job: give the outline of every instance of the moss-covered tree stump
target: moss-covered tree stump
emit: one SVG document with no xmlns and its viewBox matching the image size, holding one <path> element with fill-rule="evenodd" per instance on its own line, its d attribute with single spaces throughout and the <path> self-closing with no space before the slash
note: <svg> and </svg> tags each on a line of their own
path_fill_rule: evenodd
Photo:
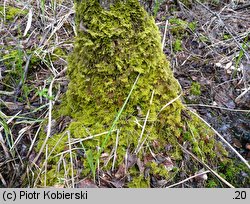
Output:
<svg viewBox="0 0 250 204">
<path fill-rule="evenodd" d="M 48 141 L 48 158 L 46 164 L 46 172 L 44 165 L 40 175 L 41 181 L 40 186 L 44 185 L 44 179 L 46 178 L 46 185 L 56 185 L 64 180 L 66 176 L 70 181 L 72 176 L 76 182 L 85 177 L 98 179 L 107 172 L 116 179 L 124 181 L 122 187 L 143 187 L 158 186 L 157 181 L 165 181 L 164 185 L 169 185 L 182 179 L 184 174 L 190 176 L 198 172 L 204 166 L 182 150 L 181 145 L 202 161 L 218 172 L 230 182 L 239 182 L 236 178 L 238 169 L 232 167 L 233 161 L 227 158 L 227 153 L 219 142 L 215 141 L 213 134 L 199 119 L 186 110 L 180 99 L 181 89 L 173 75 L 162 49 L 159 31 L 152 18 L 146 13 L 137 0 L 116 1 L 107 8 L 97 0 L 76 1 L 76 22 L 78 35 L 75 40 L 74 50 L 68 61 L 68 77 L 70 81 L 66 94 L 62 100 L 62 104 L 54 112 L 53 116 L 57 121 L 66 117 L 71 120 L 67 128 L 52 135 Z M 219 180 L 210 174 L 205 186 L 223 186 Z M 45 136 L 41 135 L 38 150 L 41 146 Z M 69 136 L 71 141 L 69 146 Z"/>
</svg>

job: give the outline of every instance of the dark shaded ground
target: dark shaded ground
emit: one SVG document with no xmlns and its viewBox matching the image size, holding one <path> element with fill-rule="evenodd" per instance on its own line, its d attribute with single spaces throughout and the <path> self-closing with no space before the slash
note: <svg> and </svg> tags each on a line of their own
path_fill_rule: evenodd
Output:
<svg viewBox="0 0 250 204">
<path fill-rule="evenodd" d="M 181 3 L 177 5 L 170 2 L 162 4 L 160 10 L 157 15 L 157 19 L 163 34 L 165 22 L 161 19 L 169 19 L 166 45 L 164 51 L 167 57 L 171 62 L 175 76 L 179 81 L 185 94 L 184 100 L 187 105 L 197 110 L 203 118 L 217 130 L 247 158 L 250 158 L 249 148 L 250 136 L 250 117 L 249 112 L 236 110 L 249 110 L 250 104 L 250 91 L 246 92 L 242 97 L 238 97 L 247 89 L 249 89 L 250 77 L 250 63 L 247 58 L 249 54 L 249 24 L 250 8 L 241 5 L 235 6 L 225 3 L 222 0 L 220 5 L 194 4 L 190 7 L 187 7 Z M 177 39 L 181 40 L 180 50 L 174 48 Z M 179 18 L 187 23 L 196 24 L 195 28 L 189 26 L 182 22 L 178 22 Z M 246 55 L 237 47 L 242 45 L 245 49 Z M 220 14 L 218 16 L 213 15 L 213 11 Z"/>
</svg>

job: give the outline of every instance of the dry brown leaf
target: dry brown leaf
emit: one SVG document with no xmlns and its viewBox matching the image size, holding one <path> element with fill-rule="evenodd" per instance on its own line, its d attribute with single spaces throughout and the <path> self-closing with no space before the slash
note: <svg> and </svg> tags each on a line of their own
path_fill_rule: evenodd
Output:
<svg viewBox="0 0 250 204">
<path fill-rule="evenodd" d="M 76 188 L 98 188 L 98 187 L 93 180 L 89 179 L 84 179 L 80 181 L 78 181 L 80 182 L 76 184 Z"/>
<path fill-rule="evenodd" d="M 241 143 L 238 139 L 234 138 L 233 141 L 233 145 L 238 148 L 242 148 L 242 144 Z"/>
</svg>

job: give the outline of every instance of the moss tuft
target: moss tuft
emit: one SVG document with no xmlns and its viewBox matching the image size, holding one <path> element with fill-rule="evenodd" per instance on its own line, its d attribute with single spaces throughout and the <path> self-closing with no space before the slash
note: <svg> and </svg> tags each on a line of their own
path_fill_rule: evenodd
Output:
<svg viewBox="0 0 250 204">
<path fill-rule="evenodd" d="M 200 96 L 201 94 L 201 87 L 199 83 L 197 82 L 192 82 L 190 92 L 192 95 Z"/>
<path fill-rule="evenodd" d="M 4 7 L 2 6 L 0 6 L 0 17 L 3 18 L 4 18 L 4 13 L 5 15 L 5 19 L 9 21 L 13 21 L 15 17 L 19 15 L 20 17 L 20 15 L 23 16 L 27 14 L 28 12 L 25 10 L 20 9 L 15 7 L 10 6 L 6 6 L 4 11 Z"/>
<path fill-rule="evenodd" d="M 175 52 L 182 51 L 182 41 L 180 39 L 176 39 L 173 44 L 173 49 Z"/>
</svg>

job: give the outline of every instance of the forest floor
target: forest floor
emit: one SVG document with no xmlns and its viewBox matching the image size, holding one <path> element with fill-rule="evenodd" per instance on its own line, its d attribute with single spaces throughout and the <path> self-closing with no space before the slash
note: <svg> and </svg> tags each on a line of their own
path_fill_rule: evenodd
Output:
<svg viewBox="0 0 250 204">
<path fill-rule="evenodd" d="M 218 1 L 221 3 L 201 3 L 196 0 L 189 7 L 178 1 L 172 1 L 162 0 L 152 5 L 151 12 L 162 35 L 163 49 L 175 75 L 182 87 L 184 95 L 183 102 L 189 107 L 195 110 L 235 148 L 246 160 L 250 161 L 250 47 L 250 5 L 247 1 L 239 0 L 232 3 L 225 3 L 228 1 Z M 53 105 L 60 103 L 61 96 L 66 92 L 68 81 L 66 76 L 67 62 L 67 56 L 72 52 L 75 33 L 74 12 L 73 1 L 14 1 L 10 0 L 0 2 L 0 187 L 21 187 L 23 177 L 27 171 L 31 171 L 29 164 L 33 162 L 37 155 L 35 146 L 39 132 L 43 131 L 42 122 L 48 118 L 48 113 Z M 96 186 L 89 179 L 80 183 L 79 187 Z M 183 182 L 176 187 L 193 187 L 187 182 Z M 64 120 L 59 126 L 64 126 Z M 230 157 L 236 157 L 232 152 Z"/>
</svg>

